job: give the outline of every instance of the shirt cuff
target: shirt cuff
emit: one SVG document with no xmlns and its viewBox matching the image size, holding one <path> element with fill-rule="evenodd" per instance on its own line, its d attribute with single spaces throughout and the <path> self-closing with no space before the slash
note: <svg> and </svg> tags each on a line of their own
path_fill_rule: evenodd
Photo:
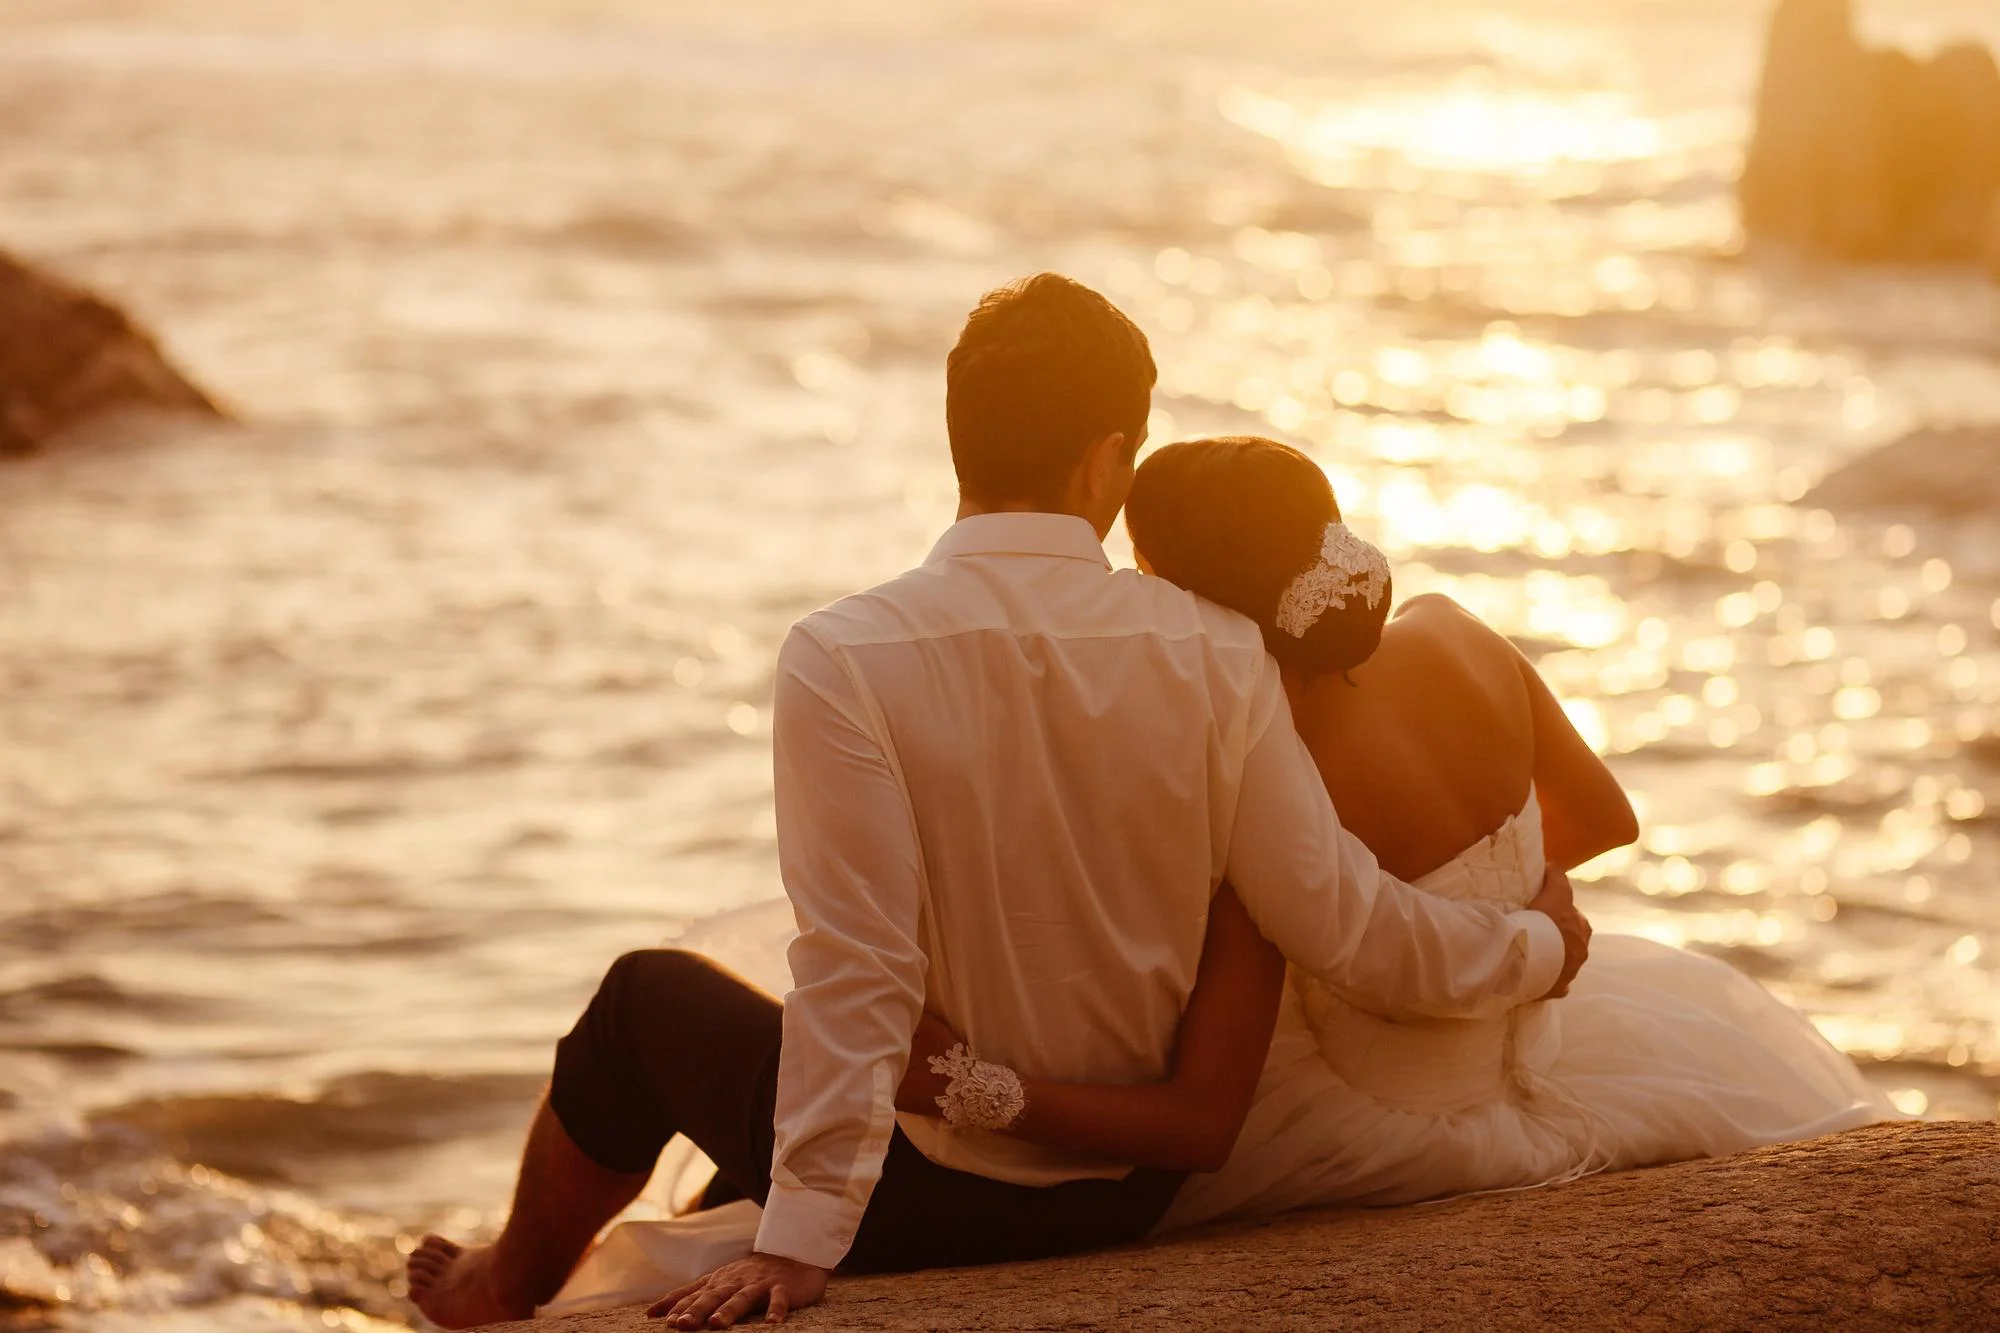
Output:
<svg viewBox="0 0 2000 1333">
<path fill-rule="evenodd" d="M 1522 1003 L 1539 1000 L 1553 988 L 1560 976 L 1566 957 L 1566 947 L 1561 931 L 1550 917 L 1540 911 L 1518 911 L 1510 914 L 1508 919 L 1521 927 L 1525 961 L 1517 999 Z"/>
<path fill-rule="evenodd" d="M 830 1270 L 838 1266 L 851 1247 L 861 1212 L 845 1199 L 795 1186 L 782 1186 L 773 1181 L 764 1208 L 755 1243 L 755 1251 L 784 1257 Z"/>
</svg>

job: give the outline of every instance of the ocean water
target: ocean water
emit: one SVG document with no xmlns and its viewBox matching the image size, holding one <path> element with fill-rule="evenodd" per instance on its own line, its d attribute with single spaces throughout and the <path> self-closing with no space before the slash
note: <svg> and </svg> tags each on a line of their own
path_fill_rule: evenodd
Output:
<svg viewBox="0 0 2000 1333">
<path fill-rule="evenodd" d="M 1913 428 L 2000 424 L 2000 289 L 1963 272 L 1837 271 L 1743 247 L 1731 201 L 1766 9 L 1748 0 L 914 4 L 327 3 L 12 0 L 0 13 L 0 242 L 126 302 L 246 426 L 133 426 L 0 469 L 0 1284 L 0 1324 L 109 1329 L 405 1328 L 397 1270 L 415 1231 L 490 1232 L 551 1046 L 617 953 L 668 939 L 699 942 L 782 984 L 764 937 L 780 918 L 768 771 L 770 658 L 794 617 L 916 562 L 953 510 L 941 415 L 943 352 L 982 289 L 1047 266 L 1103 287 L 1150 331 L 1163 370 L 1153 436 L 1268 432 L 1312 449 L 1352 518 L 1398 559 L 1400 589 L 1454 594 L 1528 648 L 1641 805 L 1643 842 L 1592 867 L 1580 893 L 1601 929 L 1636 930 L 1727 958 L 1806 1011 L 1911 1111 L 1992 1118 L 2000 1077 L 2000 528 L 1991 517 L 1835 512 L 1812 503 L 1822 475 Z M 1980 0 L 1864 4 L 1870 32 L 1924 47 L 1956 33 L 2000 40 L 2000 11 Z"/>
</svg>

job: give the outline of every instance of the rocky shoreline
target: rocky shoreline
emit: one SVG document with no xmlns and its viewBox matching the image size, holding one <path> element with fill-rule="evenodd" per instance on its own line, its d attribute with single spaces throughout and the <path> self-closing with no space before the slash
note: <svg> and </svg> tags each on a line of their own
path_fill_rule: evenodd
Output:
<svg viewBox="0 0 2000 1333">
<path fill-rule="evenodd" d="M 1597 1177 L 1561 1187 L 1393 1209 L 1305 1212 L 1257 1223 L 1214 1228 L 1110 1253 L 1028 1264 L 837 1281 L 824 1305 L 793 1317 L 798 1329 L 960 1330 L 1229 1329 L 1815 1329 L 2000 1328 L 2000 1123 L 1887 1124 L 1731 1157 Z M 517 1333 L 635 1333 L 660 1327 L 636 1309 L 493 1327 Z"/>
<path fill-rule="evenodd" d="M 168 362 L 152 337 L 120 309 L 66 281 L 0 252 L 0 458 L 36 451 L 59 436 L 99 418 L 126 411 L 165 411 L 222 420 L 228 414 Z"/>
</svg>

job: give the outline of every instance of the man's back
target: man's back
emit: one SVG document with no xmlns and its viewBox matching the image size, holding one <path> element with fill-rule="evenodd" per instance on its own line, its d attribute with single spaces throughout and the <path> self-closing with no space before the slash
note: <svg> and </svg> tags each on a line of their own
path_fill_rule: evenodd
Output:
<svg viewBox="0 0 2000 1333">
<path fill-rule="evenodd" d="M 1083 1081 L 1149 1081 L 1165 1075 L 1178 1019 L 1194 980 L 1211 895 L 1224 866 L 1258 677 L 1269 668 L 1256 627 L 1161 580 L 1109 570 L 1089 525 L 1064 515 L 997 514 L 960 523 L 919 570 L 824 609 L 800 624 L 845 670 L 907 802 L 921 859 L 918 942 L 927 961 L 926 1001 L 982 1054 L 1040 1078 Z M 955 1136 L 937 1121 L 905 1116 L 903 1128 L 934 1159 L 1003 1178 L 1040 1182 L 1094 1172 L 1096 1166 L 1010 1139 Z"/>
</svg>

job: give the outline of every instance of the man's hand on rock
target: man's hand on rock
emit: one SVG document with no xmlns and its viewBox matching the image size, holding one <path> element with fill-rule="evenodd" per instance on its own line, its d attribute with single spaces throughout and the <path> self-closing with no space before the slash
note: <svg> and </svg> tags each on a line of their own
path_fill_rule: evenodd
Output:
<svg viewBox="0 0 2000 1333">
<path fill-rule="evenodd" d="M 781 1323 L 790 1311 L 814 1304 L 824 1296 L 829 1270 L 781 1256 L 754 1252 L 672 1292 L 647 1309 L 648 1318 L 664 1318 L 676 1329 L 726 1328 L 763 1308 L 766 1323 Z"/>
<path fill-rule="evenodd" d="M 1572 886 L 1565 871 L 1552 867 L 1547 872 L 1542 893 L 1526 905 L 1527 909 L 1542 912 L 1556 924 L 1563 937 L 1565 953 L 1563 966 L 1555 984 L 1543 999 L 1554 999 L 1565 995 L 1587 958 L 1592 929 L 1575 904 Z"/>
</svg>

